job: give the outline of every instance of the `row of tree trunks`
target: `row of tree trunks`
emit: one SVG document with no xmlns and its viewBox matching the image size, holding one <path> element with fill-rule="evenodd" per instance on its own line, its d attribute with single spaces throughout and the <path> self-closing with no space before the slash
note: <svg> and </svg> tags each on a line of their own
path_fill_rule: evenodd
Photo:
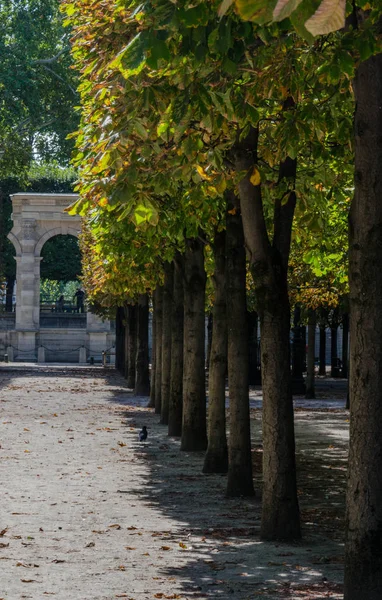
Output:
<svg viewBox="0 0 382 600">
<path fill-rule="evenodd" d="M 148 349 L 148 324 L 149 316 L 148 295 L 143 295 L 139 297 L 137 305 L 127 304 L 123 307 L 118 307 L 116 313 L 116 367 L 127 380 L 127 386 L 133 390 L 136 395 L 148 395 L 150 387 L 149 374 Z"/>
</svg>

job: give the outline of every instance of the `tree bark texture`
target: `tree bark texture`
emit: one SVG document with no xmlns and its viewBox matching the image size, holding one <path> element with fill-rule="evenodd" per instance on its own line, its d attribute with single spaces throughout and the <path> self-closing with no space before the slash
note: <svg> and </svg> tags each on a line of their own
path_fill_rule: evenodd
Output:
<svg viewBox="0 0 382 600">
<path fill-rule="evenodd" d="M 310 309 L 308 316 L 308 344 L 307 365 L 306 398 L 309 399 L 315 399 L 315 345 L 316 323 L 316 314 L 314 310 Z"/>
<path fill-rule="evenodd" d="M 172 328 L 171 347 L 171 373 L 170 390 L 169 413 L 168 436 L 181 436 L 182 430 L 183 394 L 183 359 L 184 347 L 183 343 L 184 329 L 184 303 L 183 280 L 183 257 L 178 253 L 175 258 L 173 300 Z"/>
<path fill-rule="evenodd" d="M 225 272 L 226 236 L 225 231 L 216 233 L 213 245 L 215 267 L 213 277 L 214 298 L 212 316 L 212 336 L 210 349 L 209 368 L 208 420 L 208 445 L 203 467 L 203 473 L 226 473 L 228 468 L 228 455 L 226 431 L 226 414 L 225 403 L 226 397 L 225 390 L 227 367 L 227 322 Z"/>
<path fill-rule="evenodd" d="M 127 304 L 126 334 L 128 337 L 127 371 L 126 377 L 127 379 L 127 387 L 131 389 L 135 389 L 136 371 L 137 338 L 137 306 L 133 304 Z"/>
<path fill-rule="evenodd" d="M 163 290 L 163 307 L 162 330 L 162 368 L 161 391 L 161 412 L 160 423 L 168 426 L 169 416 L 170 378 L 171 378 L 171 349 L 172 327 L 173 294 L 174 278 L 174 267 L 173 263 L 166 263 L 164 266 L 164 272 L 165 276 Z"/>
<path fill-rule="evenodd" d="M 356 101 L 355 124 L 355 192 L 349 216 L 350 302 L 350 389 L 351 393 L 350 414 L 350 446 L 348 471 L 345 568 L 345 600 L 376 600 L 382 598 L 382 379 L 382 273 L 381 265 L 382 247 L 382 179 L 381 175 L 382 155 L 382 53 L 370 58 L 358 67 L 354 84 Z"/>
<path fill-rule="evenodd" d="M 240 201 L 243 220 L 246 247 L 248 251 L 255 289 L 256 303 L 260 318 L 261 330 L 261 355 L 263 398 L 263 498 L 261 538 L 271 540 L 277 539 L 284 540 L 296 539 L 301 536 L 299 510 L 297 495 L 293 407 L 291 386 L 289 333 L 290 329 L 290 313 L 287 278 L 292 225 L 296 198 L 294 191 L 290 191 L 286 202 L 280 198 L 275 203 L 273 240 L 269 239 L 264 216 L 260 184 L 254 186 L 250 180 L 256 164 L 257 132 L 252 129 L 246 139 L 239 143 L 236 158 L 236 171 L 248 173 L 239 184 Z M 297 162 L 288 157 L 280 166 L 279 179 L 294 177 Z"/>
<path fill-rule="evenodd" d="M 249 338 L 249 384 L 253 385 L 261 383 L 261 378 L 260 371 L 258 363 L 258 341 L 257 337 L 258 323 L 258 316 L 256 312 L 252 311 L 248 312 Z"/>
<path fill-rule="evenodd" d="M 181 450 L 192 451 L 201 451 L 207 448 L 206 416 L 205 369 L 205 294 L 206 276 L 204 268 L 204 254 L 202 241 L 198 238 L 186 239 L 184 282 L 184 364 L 183 387 L 183 412 Z"/>
<path fill-rule="evenodd" d="M 148 336 L 149 308 L 148 294 L 139 296 L 137 306 L 137 341 L 136 364 L 136 372 L 134 394 L 138 396 L 149 396 L 150 392 L 149 367 Z"/>
<path fill-rule="evenodd" d="M 155 414 L 161 414 L 161 389 L 162 367 L 162 341 L 163 319 L 163 287 L 160 286 L 155 289 L 154 293 L 155 301 L 154 299 L 156 314 L 156 331 L 155 354 L 156 358 L 155 365 Z"/>
<path fill-rule="evenodd" d="M 227 256 L 226 260 L 227 288 L 226 298 L 227 302 L 228 354 L 228 378 L 230 411 L 229 452 L 229 460 L 227 484 L 227 496 L 250 496 L 254 494 L 252 471 L 249 403 L 248 369 L 249 355 L 247 310 L 246 301 L 246 261 L 242 220 L 239 205 L 239 200 L 230 194 L 227 206 L 228 210 L 226 220 Z"/>
<path fill-rule="evenodd" d="M 156 360 L 156 322 L 155 299 L 155 293 L 153 293 L 152 298 L 152 338 L 151 359 L 150 382 L 150 399 L 148 407 L 151 408 L 155 408 L 155 382 Z"/>
</svg>

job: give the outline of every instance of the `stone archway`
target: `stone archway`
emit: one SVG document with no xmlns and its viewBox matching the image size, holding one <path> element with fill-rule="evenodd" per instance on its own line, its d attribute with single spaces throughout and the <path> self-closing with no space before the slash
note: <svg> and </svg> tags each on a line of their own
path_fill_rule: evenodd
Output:
<svg viewBox="0 0 382 600">
<path fill-rule="evenodd" d="M 8 237 L 15 247 L 16 253 L 16 317 L 17 349 L 19 353 L 19 359 L 32 360 L 37 356 L 37 346 L 44 347 L 43 343 L 45 332 L 40 331 L 40 253 L 45 242 L 56 235 L 72 235 L 78 238 L 81 230 L 81 217 L 69 214 L 64 210 L 75 201 L 78 196 L 74 194 L 52 194 L 18 193 L 11 196 L 13 208 L 13 227 Z M 110 330 L 110 323 L 101 321 L 97 316 L 88 312 L 86 327 L 86 340 L 77 335 L 78 341 L 87 347 L 89 355 L 99 355 L 108 345 L 107 335 Z M 61 341 L 63 346 L 68 336 Z"/>
</svg>

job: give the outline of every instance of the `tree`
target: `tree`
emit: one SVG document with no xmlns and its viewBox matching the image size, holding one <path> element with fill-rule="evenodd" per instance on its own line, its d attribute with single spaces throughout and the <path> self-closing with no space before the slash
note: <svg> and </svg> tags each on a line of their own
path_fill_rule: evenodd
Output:
<svg viewBox="0 0 382 600">
<path fill-rule="evenodd" d="M 68 164 L 73 143 L 66 137 L 77 127 L 78 117 L 73 107 L 79 99 L 76 90 L 76 74 L 71 68 L 72 61 L 69 50 L 70 31 L 64 29 L 58 0 L 5 0 L 0 6 L 0 23 L 3 34 L 0 43 L 0 130 L 1 136 L 0 177 L 18 176 L 28 168 L 33 157 L 51 162 L 56 159 L 62 164 Z"/>
</svg>

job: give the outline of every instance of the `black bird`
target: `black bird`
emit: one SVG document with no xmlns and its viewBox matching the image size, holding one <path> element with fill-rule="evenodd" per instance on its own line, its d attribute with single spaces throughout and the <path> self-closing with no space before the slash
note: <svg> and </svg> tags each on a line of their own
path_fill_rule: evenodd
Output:
<svg viewBox="0 0 382 600">
<path fill-rule="evenodd" d="M 146 440 L 148 435 L 147 428 L 146 426 L 143 426 L 141 431 L 139 433 L 139 441 L 144 441 Z"/>
</svg>

